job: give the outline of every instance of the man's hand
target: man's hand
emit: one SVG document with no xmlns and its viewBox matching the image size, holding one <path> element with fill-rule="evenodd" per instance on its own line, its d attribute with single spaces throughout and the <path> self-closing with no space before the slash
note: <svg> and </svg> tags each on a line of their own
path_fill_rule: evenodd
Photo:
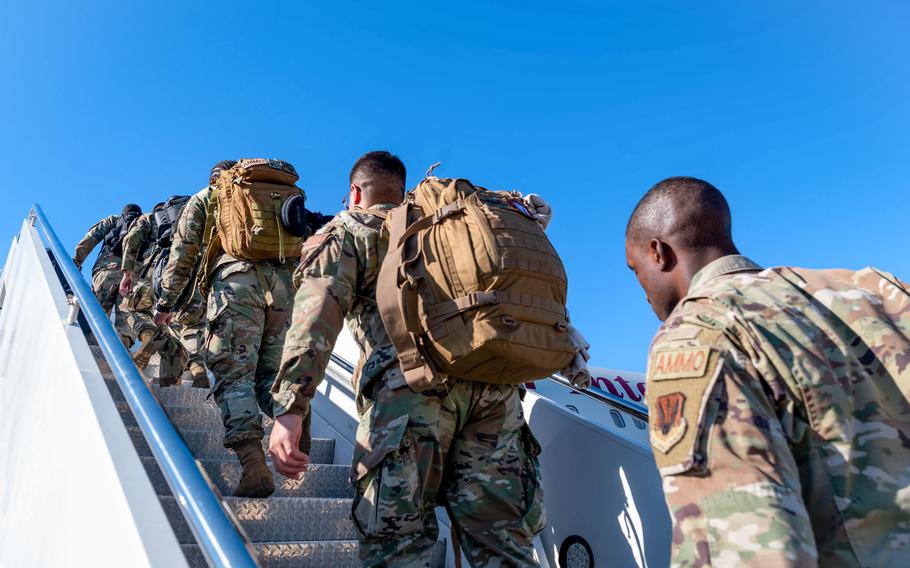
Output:
<svg viewBox="0 0 910 568">
<path fill-rule="evenodd" d="M 169 312 L 161 312 L 156 309 L 153 318 L 155 325 L 160 326 L 165 326 L 169 325 L 174 315 Z"/>
<path fill-rule="evenodd" d="M 81 272 L 82 268 L 82 262 L 78 261 L 74 258 L 73 257 L 73 262 L 75 265 L 77 269 L 77 270 Z"/>
<path fill-rule="evenodd" d="M 287 477 L 298 479 L 300 474 L 306 470 L 310 461 L 309 456 L 299 450 L 299 443 L 302 432 L 302 416 L 291 413 L 286 413 L 276 417 L 269 440 L 269 452 L 276 470 Z"/>
<path fill-rule="evenodd" d="M 569 337 L 576 352 L 569 366 L 561 370 L 560 373 L 564 378 L 568 379 L 573 386 L 583 390 L 589 388 L 591 381 L 591 376 L 588 366 L 589 355 L 588 350 L 590 346 L 581 333 L 570 322 L 568 331 Z"/>
<path fill-rule="evenodd" d="M 553 213 L 552 207 L 540 196 L 532 193 L 525 196 L 523 200 L 526 205 L 542 228 L 546 230 L 552 219 Z"/>
<path fill-rule="evenodd" d="M 121 296 L 126 298 L 132 296 L 133 280 L 133 276 L 132 272 L 124 272 L 123 276 L 120 283 L 119 290 Z"/>
</svg>

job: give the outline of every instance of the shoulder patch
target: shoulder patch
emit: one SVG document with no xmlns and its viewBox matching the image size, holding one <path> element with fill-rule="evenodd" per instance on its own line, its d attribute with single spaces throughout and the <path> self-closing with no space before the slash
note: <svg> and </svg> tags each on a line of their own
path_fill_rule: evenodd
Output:
<svg viewBox="0 0 910 568">
<path fill-rule="evenodd" d="M 648 372 L 647 394 L 649 414 L 649 433 L 656 463 L 662 474 L 677 474 L 688 470 L 698 464 L 698 444 L 704 428 L 705 410 L 715 384 L 724 364 L 721 351 L 707 346 L 697 346 L 673 348 L 663 345 L 652 352 Z"/>
<path fill-rule="evenodd" d="M 674 392 L 657 397 L 653 411 L 655 413 L 654 426 L 652 430 L 652 444 L 663 453 L 668 453 L 672 447 L 682 439 L 685 434 L 688 425 L 684 415 L 686 396 L 681 392 Z"/>
<path fill-rule="evenodd" d="M 328 231 L 323 233 L 319 233 L 308 238 L 304 243 L 301 250 L 300 265 L 305 267 L 311 262 L 327 242 L 334 236 L 333 232 Z"/>
<path fill-rule="evenodd" d="M 704 376 L 708 368 L 710 348 L 706 346 L 700 347 L 686 347 L 656 350 L 653 355 L 649 378 L 654 381 L 688 378 L 699 378 Z"/>
</svg>

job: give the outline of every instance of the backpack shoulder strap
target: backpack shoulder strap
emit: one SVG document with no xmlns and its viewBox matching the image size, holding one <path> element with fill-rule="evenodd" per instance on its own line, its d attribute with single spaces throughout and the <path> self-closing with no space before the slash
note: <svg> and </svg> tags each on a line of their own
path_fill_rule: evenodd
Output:
<svg viewBox="0 0 910 568">
<path fill-rule="evenodd" d="M 401 239 L 408 228 L 408 222 L 413 205 L 406 203 L 390 212 L 386 221 L 390 234 L 389 249 L 384 260 L 377 282 L 377 301 L 382 319 L 398 355 L 399 363 L 409 386 L 416 391 L 424 390 L 434 385 L 439 376 L 430 361 L 425 359 L 418 349 L 420 328 L 417 309 L 418 305 L 417 283 L 407 271 L 407 265 L 419 256 L 411 250 L 417 247 L 416 239 Z"/>
</svg>

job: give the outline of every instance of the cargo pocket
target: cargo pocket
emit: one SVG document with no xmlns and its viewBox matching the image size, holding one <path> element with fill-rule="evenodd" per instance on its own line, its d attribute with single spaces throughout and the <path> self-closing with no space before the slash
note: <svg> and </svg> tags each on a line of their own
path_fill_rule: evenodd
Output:
<svg viewBox="0 0 910 568">
<path fill-rule="evenodd" d="M 219 363 L 232 354 L 233 320 L 228 312 L 228 301 L 224 292 L 218 291 L 213 291 L 208 303 L 207 312 L 208 330 L 205 342 L 205 364 L 211 371 L 215 372 Z"/>
<path fill-rule="evenodd" d="M 527 424 L 523 424 L 521 431 L 522 442 L 526 456 L 525 467 L 522 474 L 524 514 L 521 519 L 521 530 L 532 536 L 539 534 L 545 527 L 547 522 L 539 459 L 538 457 L 541 451 L 541 447 Z"/>
<path fill-rule="evenodd" d="M 423 527 L 422 494 L 413 437 L 407 428 L 408 416 L 404 415 L 390 422 L 381 434 L 372 438 L 370 451 L 360 459 L 355 468 L 357 472 L 355 496 L 352 505 L 352 519 L 356 530 L 361 538 L 401 536 L 422 531 Z"/>
</svg>

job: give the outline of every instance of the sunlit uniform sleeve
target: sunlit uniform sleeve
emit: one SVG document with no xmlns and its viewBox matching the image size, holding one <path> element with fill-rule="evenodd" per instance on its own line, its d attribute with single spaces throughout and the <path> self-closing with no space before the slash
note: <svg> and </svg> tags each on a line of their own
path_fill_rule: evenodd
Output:
<svg viewBox="0 0 910 568">
<path fill-rule="evenodd" d="M 295 272 L 294 281 L 298 288 L 295 297 L 291 325 L 286 338 L 280 369 L 272 389 L 274 395 L 276 416 L 288 412 L 302 415 L 306 413 L 317 386 L 322 380 L 337 338 L 344 325 L 345 317 L 352 308 L 357 289 L 358 259 L 353 237 L 339 224 L 314 237 L 318 249 L 308 253 L 305 247 L 302 263 Z"/>
<path fill-rule="evenodd" d="M 137 220 L 131 227 L 124 239 L 122 246 L 123 250 L 122 269 L 124 273 L 128 272 L 133 273 L 137 272 L 139 261 L 139 256 L 144 244 L 148 242 L 151 238 L 152 223 L 150 214 L 145 214 L 138 218 Z"/>
<path fill-rule="evenodd" d="M 171 247 L 168 262 L 163 272 L 161 284 L 162 290 L 162 295 L 158 303 L 159 309 L 170 309 L 176 304 L 186 287 L 192 285 L 193 272 L 199 257 L 205 228 L 208 203 L 210 191 L 208 187 L 190 198 L 181 213 L 174 227 Z"/>
<path fill-rule="evenodd" d="M 647 389 L 651 440 L 673 525 L 672 566 L 815 566 L 818 559 L 811 521 L 802 497 L 799 468 L 787 442 L 808 431 L 803 417 L 795 414 L 794 405 L 787 403 L 788 393 L 765 392 L 764 383 L 746 356 L 726 333 L 702 322 L 717 322 L 722 315 L 703 305 L 694 303 L 674 312 L 655 339 L 650 352 Z"/>
<path fill-rule="evenodd" d="M 99 222 L 93 226 L 76 246 L 73 260 L 78 267 L 81 267 L 85 260 L 99 242 L 103 241 L 104 237 L 113 229 L 117 222 L 119 216 L 109 216 Z"/>
</svg>

